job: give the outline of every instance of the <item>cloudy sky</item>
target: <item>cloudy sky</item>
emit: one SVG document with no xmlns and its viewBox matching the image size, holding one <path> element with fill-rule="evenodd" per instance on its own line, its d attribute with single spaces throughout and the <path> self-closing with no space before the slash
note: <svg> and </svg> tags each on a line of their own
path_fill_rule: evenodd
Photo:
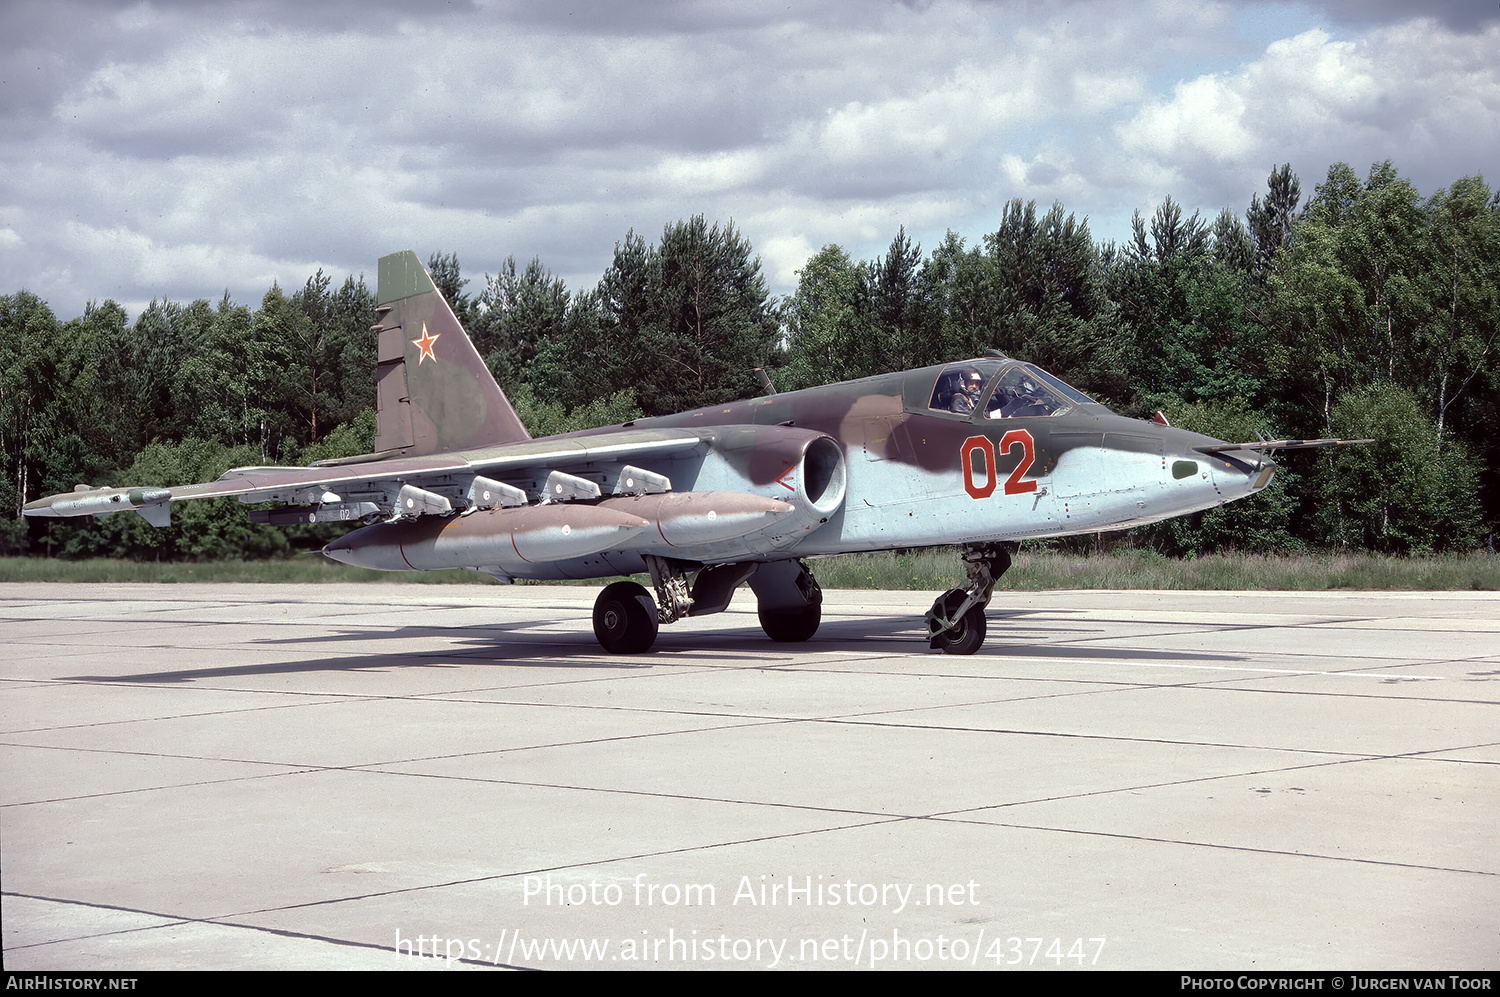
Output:
<svg viewBox="0 0 1500 997">
<path fill-rule="evenodd" d="M 1303 3 L 997 0 L 734 2 L 281 0 L 255 2 L 7 0 L 0 4 L 0 295 L 27 288 L 70 319 L 91 299 L 115 298 L 134 312 L 151 298 L 231 297 L 253 307 L 273 280 L 293 289 L 315 271 L 372 274 L 376 257 L 397 250 L 457 252 L 475 291 L 508 255 L 539 258 L 573 288 L 592 287 L 628 230 L 656 239 L 665 224 L 698 213 L 738 225 L 760 255 L 773 292 L 789 293 L 806 258 L 830 242 L 863 259 L 881 254 L 901 225 L 927 248 L 951 228 L 972 244 L 994 228 L 1007 199 L 1055 201 L 1088 218 L 1096 238 L 1125 238 L 1133 211 L 1150 212 L 1166 194 L 1211 216 L 1226 206 L 1242 213 L 1273 167 L 1290 161 L 1308 194 L 1333 162 L 1348 161 L 1360 174 L 1387 157 L 1427 195 L 1466 174 L 1500 177 L 1500 0 L 1315 0 Z"/>
</svg>

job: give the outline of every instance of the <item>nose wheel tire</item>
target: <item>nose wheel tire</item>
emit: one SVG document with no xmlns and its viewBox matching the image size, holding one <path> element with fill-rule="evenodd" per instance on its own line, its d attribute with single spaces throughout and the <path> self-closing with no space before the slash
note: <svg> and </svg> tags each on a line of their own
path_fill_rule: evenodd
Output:
<svg viewBox="0 0 1500 997">
<path fill-rule="evenodd" d="M 979 607 L 973 607 L 966 613 L 956 628 L 938 635 L 933 639 L 936 646 L 947 654 L 973 654 L 983 644 L 986 634 L 986 620 L 983 609 Z"/>
<path fill-rule="evenodd" d="M 607 652 L 619 654 L 637 654 L 651 650 L 658 633 L 658 616 L 654 601 L 645 588 L 635 582 L 616 582 L 606 587 L 599 595 L 593 611 L 593 625 L 597 640 Z"/>
<path fill-rule="evenodd" d="M 981 647 L 986 637 L 987 624 L 983 605 L 975 605 L 967 610 L 951 629 L 939 630 L 931 634 L 930 646 L 949 654 L 973 654 Z M 966 599 L 966 592 L 954 588 L 939 599 L 931 611 L 946 620 Z M 933 622 L 929 626 L 938 627 L 939 623 Z"/>
</svg>

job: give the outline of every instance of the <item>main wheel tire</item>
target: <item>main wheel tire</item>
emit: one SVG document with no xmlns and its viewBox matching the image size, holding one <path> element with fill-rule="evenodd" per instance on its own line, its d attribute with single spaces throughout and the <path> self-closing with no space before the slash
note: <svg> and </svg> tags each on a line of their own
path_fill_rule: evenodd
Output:
<svg viewBox="0 0 1500 997">
<path fill-rule="evenodd" d="M 815 635 L 821 621 L 821 604 L 813 603 L 798 609 L 786 609 L 768 610 L 764 608 L 758 608 L 759 620 L 762 628 L 769 638 L 778 642 L 805 642 Z"/>
<path fill-rule="evenodd" d="M 986 639 L 987 625 L 983 607 L 974 605 L 962 617 L 955 629 L 936 634 L 932 639 L 934 646 L 949 654 L 971 654 L 976 652 Z M 945 616 L 962 603 L 965 594 L 960 590 L 954 590 L 938 601 L 944 603 Z"/>
<path fill-rule="evenodd" d="M 596 637 L 601 646 L 610 653 L 625 654 L 643 653 L 651 649 L 657 637 L 659 627 L 656 606 L 651 596 L 644 587 L 634 582 L 622 581 L 607 586 L 599 595 L 593 611 L 593 624 Z"/>
</svg>

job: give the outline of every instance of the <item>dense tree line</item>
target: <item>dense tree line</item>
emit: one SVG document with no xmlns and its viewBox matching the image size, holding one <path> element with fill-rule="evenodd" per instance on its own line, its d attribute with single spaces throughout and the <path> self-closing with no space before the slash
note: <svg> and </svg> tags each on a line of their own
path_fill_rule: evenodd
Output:
<svg viewBox="0 0 1500 997">
<path fill-rule="evenodd" d="M 1361 177 L 1338 163 L 1307 199 L 1290 165 L 1274 170 L 1242 216 L 1227 208 L 1210 222 L 1167 198 L 1124 244 L 1095 242 L 1086 223 L 1062 207 L 1010 201 L 996 230 L 970 243 L 952 231 L 927 253 L 901 229 L 882 258 L 860 261 L 832 245 L 807 260 L 794 295 L 773 300 L 749 242 L 734 228 L 697 217 L 666 226 L 658 242 L 628 232 L 596 287 L 571 291 L 539 261 L 505 260 L 472 292 L 456 255 L 433 254 L 428 268 L 536 436 L 754 395 L 760 366 L 785 390 L 976 355 L 991 347 L 1040 364 L 1126 415 L 1164 412 L 1173 423 L 1224 438 L 1374 437 L 1374 446 L 1282 454 L 1277 482 L 1257 499 L 1132 533 L 1132 541 L 1177 554 L 1228 548 L 1267 550 L 1349 547 L 1399 553 L 1469 549 L 1488 541 L 1500 516 L 1500 364 L 1500 195 L 1469 177 L 1425 198 L 1387 162 Z M 277 554 L 324 540 L 335 527 L 276 529 L 249 525 L 234 502 L 179 505 L 172 529 L 154 532 L 135 516 L 30 524 L 17 516 L 25 500 L 85 483 L 169 484 L 210 479 L 233 465 L 300 462 L 369 450 L 373 434 L 373 292 L 358 278 L 335 287 L 321 271 L 290 295 L 273 285 L 254 311 L 230 301 L 152 302 L 133 322 L 116 303 L 94 304 L 66 323 L 25 290 L 0 298 L 1 552 L 189 558 Z"/>
</svg>

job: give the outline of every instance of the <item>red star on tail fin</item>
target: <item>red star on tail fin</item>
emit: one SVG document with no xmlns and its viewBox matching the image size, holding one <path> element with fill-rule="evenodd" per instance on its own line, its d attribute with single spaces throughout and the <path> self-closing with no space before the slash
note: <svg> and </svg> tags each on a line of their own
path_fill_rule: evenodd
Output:
<svg viewBox="0 0 1500 997">
<path fill-rule="evenodd" d="M 428 332 L 425 321 L 422 326 L 422 338 L 410 341 L 419 347 L 419 365 L 430 358 L 436 361 L 433 345 L 442 334 L 432 335 Z"/>
</svg>

